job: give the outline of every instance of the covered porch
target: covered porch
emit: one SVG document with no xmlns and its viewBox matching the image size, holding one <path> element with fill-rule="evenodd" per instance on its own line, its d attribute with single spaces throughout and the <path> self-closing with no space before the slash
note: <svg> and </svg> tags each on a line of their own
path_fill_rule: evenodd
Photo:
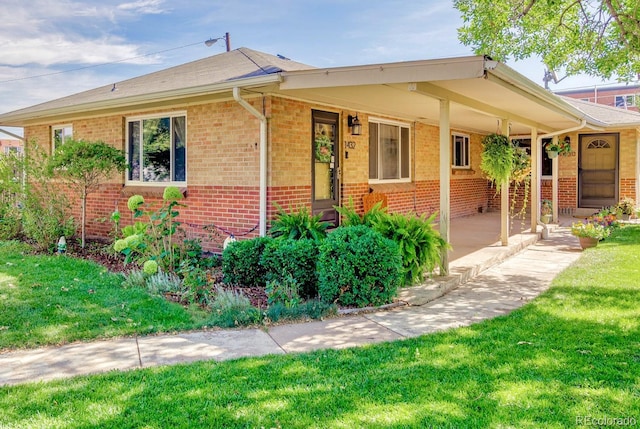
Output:
<svg viewBox="0 0 640 429">
<path fill-rule="evenodd" d="M 501 240 L 501 212 L 490 212 L 452 219 L 450 242 L 453 248 L 449 253 L 449 272 L 445 277 L 435 274 L 423 284 L 401 289 L 398 299 L 412 305 L 423 305 L 445 294 L 472 279 L 484 271 L 504 261 L 530 246 L 536 244 L 548 245 L 552 247 L 560 245 L 563 251 L 581 252 L 578 240 L 568 234 L 567 229 L 575 219 L 566 216 L 559 218 L 558 223 L 550 226 L 551 239 L 543 240 L 541 236 L 542 227 L 538 226 L 532 233 L 529 217 L 512 219 L 509 232 L 509 243 L 505 247 Z M 544 267 L 527 267 L 530 268 L 544 270 Z"/>
<path fill-rule="evenodd" d="M 597 127 L 601 125 L 580 111 L 508 67 L 487 57 L 478 56 L 446 59 L 298 71 L 283 73 L 283 79 L 276 92 L 289 97 L 352 110 L 369 116 L 384 115 L 417 124 L 425 124 L 437 127 L 431 142 L 436 143 L 436 153 L 425 151 L 416 155 L 420 159 L 428 158 L 437 160 L 431 171 L 437 171 L 436 186 L 440 200 L 431 208 L 439 213 L 439 229 L 443 238 L 453 244 L 454 250 L 443 256 L 445 274 L 457 268 L 455 262 L 474 253 L 473 248 L 517 246 L 521 230 L 537 231 L 540 198 L 541 156 L 542 138 L 552 138 L 572 130 Z M 463 130 L 480 136 L 495 133 L 514 137 L 531 139 L 532 181 L 528 218 L 523 224 L 519 220 L 509 222 L 509 183 L 502 184 L 501 201 L 501 212 L 485 216 L 486 225 L 478 225 L 468 217 L 457 219 L 452 216 L 452 182 L 452 133 L 456 130 Z M 554 202 L 557 198 L 557 165 L 554 169 Z M 423 172 L 414 166 L 413 183 L 417 183 L 417 175 Z"/>
</svg>

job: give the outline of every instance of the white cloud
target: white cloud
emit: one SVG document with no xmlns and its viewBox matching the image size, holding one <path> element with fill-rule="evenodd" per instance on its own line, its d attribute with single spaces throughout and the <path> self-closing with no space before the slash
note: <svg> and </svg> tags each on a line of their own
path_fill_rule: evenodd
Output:
<svg viewBox="0 0 640 429">
<path fill-rule="evenodd" d="M 0 48 L 2 52 L 0 64 L 15 66 L 35 64 L 47 66 L 63 64 L 99 64 L 131 59 L 123 62 L 134 64 L 148 64 L 156 61 L 149 57 L 135 58 L 143 55 L 141 46 L 130 42 L 118 35 L 118 20 L 126 15 L 130 19 L 132 14 L 163 13 L 161 6 L 164 0 L 142 0 L 116 6 L 101 2 L 63 0 L 59 2 L 52 2 L 45 0 L 37 0 L 27 3 L 20 0 L 5 0 L 0 5 L 0 16 L 11 16 L 11 20 L 6 20 L 0 28 Z"/>
<path fill-rule="evenodd" d="M 117 6 L 118 10 L 138 13 L 149 14 L 160 14 L 167 13 L 169 10 L 161 7 L 165 0 L 138 0 L 138 1 L 127 3 L 123 3 Z"/>
</svg>

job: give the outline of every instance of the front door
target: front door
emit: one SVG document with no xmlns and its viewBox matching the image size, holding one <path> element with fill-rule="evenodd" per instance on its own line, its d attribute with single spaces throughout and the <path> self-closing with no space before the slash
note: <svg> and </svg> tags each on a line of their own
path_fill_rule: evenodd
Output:
<svg viewBox="0 0 640 429">
<path fill-rule="evenodd" d="M 335 226 L 338 222 L 338 214 L 334 207 L 339 204 L 339 183 L 338 170 L 339 155 L 338 151 L 339 131 L 339 115 L 335 113 L 312 110 L 312 137 L 311 141 L 312 159 L 312 211 L 314 215 L 322 213 L 322 220 L 331 222 Z"/>
<path fill-rule="evenodd" d="M 578 179 L 579 207 L 594 208 L 613 206 L 618 202 L 618 148 L 619 134 L 594 134 L 592 135 L 580 135 L 579 157 L 578 168 L 579 175 Z"/>
</svg>

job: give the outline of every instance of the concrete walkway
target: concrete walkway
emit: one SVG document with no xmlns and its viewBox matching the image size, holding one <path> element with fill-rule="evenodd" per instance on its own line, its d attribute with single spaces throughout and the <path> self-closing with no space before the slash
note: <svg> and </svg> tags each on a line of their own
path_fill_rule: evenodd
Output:
<svg viewBox="0 0 640 429">
<path fill-rule="evenodd" d="M 40 381 L 115 370 L 126 370 L 201 360 L 223 360 L 249 356 L 303 352 L 324 348 L 343 348 L 416 336 L 462 326 L 508 313 L 531 300 L 548 287 L 552 279 L 581 255 L 578 240 L 570 235 L 568 228 L 556 228 L 547 240 L 537 241 L 537 234 L 512 234 L 508 248 L 499 245 L 459 247 L 460 256 L 451 263 L 450 276 L 443 278 L 437 277 L 423 285 L 406 289 L 399 295 L 402 305 L 387 311 L 376 311 L 321 321 L 274 326 L 267 329 L 217 330 L 188 333 L 108 340 L 4 353 L 0 355 L 0 386 L 35 381 Z"/>
</svg>

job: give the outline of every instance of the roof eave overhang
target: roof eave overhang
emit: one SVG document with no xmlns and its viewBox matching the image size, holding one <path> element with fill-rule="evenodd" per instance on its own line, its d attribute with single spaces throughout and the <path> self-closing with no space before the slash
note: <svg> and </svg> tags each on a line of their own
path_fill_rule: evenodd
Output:
<svg viewBox="0 0 640 429">
<path fill-rule="evenodd" d="M 283 81 L 280 85 L 280 90 L 311 89 L 359 85 L 390 84 L 423 81 L 425 76 L 429 76 L 429 82 L 443 80 L 479 78 L 484 76 L 485 71 L 484 67 L 485 57 L 481 56 L 472 56 L 432 60 L 413 61 L 398 63 L 374 64 L 369 65 L 316 69 L 287 72 L 283 72 Z"/>
<path fill-rule="evenodd" d="M 153 92 L 127 97 L 122 97 L 94 102 L 90 102 L 55 108 L 45 109 L 34 111 L 30 109 L 26 112 L 17 111 L 13 113 L 8 113 L 0 116 L 0 126 L 22 126 L 45 118 L 76 114 L 81 113 L 85 115 L 89 113 L 116 108 L 125 108 L 161 102 L 211 94 L 217 94 L 232 91 L 234 87 L 245 88 L 255 88 L 279 83 L 283 80 L 279 72 L 271 75 L 225 81 L 213 84 L 203 85 L 166 91 Z"/>
<path fill-rule="evenodd" d="M 585 120 L 586 122 L 586 127 L 600 128 L 607 127 L 609 124 L 598 120 L 590 116 L 561 99 L 561 98 L 539 86 L 509 67 L 497 61 L 487 60 L 485 65 L 486 69 L 485 77 L 490 80 L 496 82 L 513 90 L 528 98 L 535 99 L 542 103 L 547 107 L 573 120 L 578 124 Z"/>
</svg>

